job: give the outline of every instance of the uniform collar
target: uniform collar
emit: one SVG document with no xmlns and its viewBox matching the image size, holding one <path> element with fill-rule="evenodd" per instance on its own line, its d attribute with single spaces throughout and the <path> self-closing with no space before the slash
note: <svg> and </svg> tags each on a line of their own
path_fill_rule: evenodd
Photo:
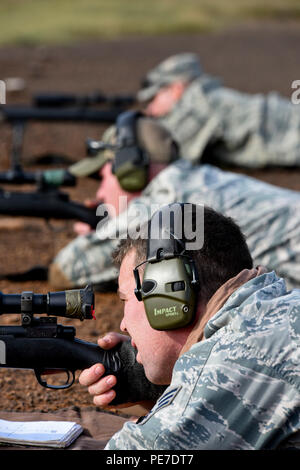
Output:
<svg viewBox="0 0 300 470">
<path fill-rule="evenodd" d="M 244 269 L 236 276 L 230 279 L 217 290 L 207 304 L 204 313 L 200 317 L 188 337 L 187 340 L 180 353 L 180 356 L 190 349 L 192 345 L 204 339 L 204 331 L 206 326 L 210 319 L 212 319 L 217 312 L 219 312 L 234 292 L 249 281 L 267 272 L 266 268 L 262 266 L 251 269 Z"/>
</svg>

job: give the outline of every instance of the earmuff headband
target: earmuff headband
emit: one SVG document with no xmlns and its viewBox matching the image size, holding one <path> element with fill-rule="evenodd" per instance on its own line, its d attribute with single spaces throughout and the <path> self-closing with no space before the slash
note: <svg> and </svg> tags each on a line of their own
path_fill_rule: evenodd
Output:
<svg viewBox="0 0 300 470">
<path fill-rule="evenodd" d="M 140 112 L 136 111 L 128 111 L 123 113 L 117 118 L 116 125 L 116 146 L 115 157 L 113 162 L 112 171 L 117 177 L 122 188 L 127 191 L 132 192 L 136 192 L 142 190 L 146 185 L 148 181 L 148 173 L 149 159 L 147 153 L 141 149 L 137 140 L 137 132 L 136 128 L 138 119 L 144 115 Z"/>
<path fill-rule="evenodd" d="M 180 239 L 179 229 L 183 227 L 184 221 L 183 210 L 184 204 L 174 203 L 161 209 L 154 214 L 149 222 L 148 229 L 147 259 L 134 268 L 134 275 L 136 284 L 135 293 L 138 300 L 144 302 L 146 314 L 150 324 L 154 329 L 163 330 L 179 328 L 192 322 L 196 311 L 196 291 L 199 284 L 197 270 L 193 259 L 187 255 L 182 234 Z M 145 263 L 147 264 L 145 269 L 142 283 L 141 284 L 138 268 Z"/>
</svg>

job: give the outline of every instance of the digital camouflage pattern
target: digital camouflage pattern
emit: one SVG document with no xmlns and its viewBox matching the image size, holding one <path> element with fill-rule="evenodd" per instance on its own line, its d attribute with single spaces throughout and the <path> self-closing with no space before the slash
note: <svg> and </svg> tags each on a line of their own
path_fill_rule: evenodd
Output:
<svg viewBox="0 0 300 470">
<path fill-rule="evenodd" d="M 60 271 L 68 282 L 68 286 L 84 286 L 88 283 L 98 284 L 117 278 L 118 273 L 112 264 L 111 255 L 118 242 L 117 235 L 125 237 L 128 229 L 133 230 L 151 217 L 150 205 L 153 212 L 163 205 L 175 202 L 187 202 L 206 205 L 223 214 L 232 217 L 237 223 L 246 237 L 255 265 L 262 264 L 285 279 L 289 287 L 300 287 L 300 193 L 276 187 L 241 174 L 226 172 L 208 164 L 194 166 L 188 161 L 178 160 L 158 174 L 147 186 L 141 196 L 131 201 L 127 210 L 95 232 L 76 238 L 58 253 L 50 270 L 56 268 L 51 280 L 54 285 L 59 277 L 56 272 Z M 56 286 L 60 289 L 64 287 L 61 282 Z"/>
<path fill-rule="evenodd" d="M 300 106 L 274 92 L 265 95 L 261 94 L 247 94 L 223 86 L 221 80 L 203 73 L 198 57 L 194 54 L 184 53 L 172 56 L 161 63 L 148 73 L 146 79 L 148 86 L 138 92 L 138 97 L 143 100 L 152 97 L 160 88 L 178 80 L 190 82 L 183 95 L 170 112 L 158 120 L 169 129 L 180 145 L 182 157 L 194 162 L 199 162 L 203 155 L 204 149 L 209 145 L 208 155 L 228 164 L 254 168 L 270 165 L 291 166 L 300 165 Z"/>
<path fill-rule="evenodd" d="M 181 80 L 182 81 L 189 82 L 201 75 L 202 75 L 203 71 L 197 55 L 193 53 L 182 53 L 172 56 L 170 56 L 147 73 L 146 76 L 142 82 L 142 88 L 137 92 L 137 97 L 140 102 L 151 100 L 161 88 L 173 83 L 175 81 Z"/>
<path fill-rule="evenodd" d="M 178 359 L 173 370 L 172 382 L 147 416 L 137 423 L 127 422 L 120 431 L 113 436 L 105 448 L 111 450 L 154 449 L 163 450 L 193 449 L 206 450 L 233 450 L 274 449 L 300 428 L 300 289 L 287 292 L 284 280 L 271 271 L 252 279 L 234 292 L 223 306 L 205 326 L 205 339 L 195 345 Z"/>
<path fill-rule="evenodd" d="M 300 166 L 300 107 L 274 92 L 265 95 L 261 94 L 251 95 L 223 87 L 214 77 L 203 76 L 193 81 L 185 91 L 182 97 L 174 106 L 171 112 L 159 120 L 166 128 L 172 132 L 180 146 L 182 156 L 194 162 L 201 160 L 205 147 L 209 144 L 209 152 L 216 159 L 228 164 L 252 168 L 271 166 Z"/>
</svg>

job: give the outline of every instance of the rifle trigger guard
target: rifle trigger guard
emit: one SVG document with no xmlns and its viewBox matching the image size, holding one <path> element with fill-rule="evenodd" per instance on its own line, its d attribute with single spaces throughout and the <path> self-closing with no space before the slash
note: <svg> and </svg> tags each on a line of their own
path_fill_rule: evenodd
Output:
<svg viewBox="0 0 300 470">
<path fill-rule="evenodd" d="M 42 380 L 41 375 L 45 370 L 39 371 L 41 370 L 34 370 L 37 380 L 41 386 L 45 387 L 46 388 L 58 390 L 56 389 L 65 389 L 70 388 L 73 384 L 75 380 L 75 373 L 74 371 L 70 371 L 67 369 L 46 369 L 50 371 L 52 370 L 56 370 L 60 372 L 65 372 L 67 375 L 67 380 L 65 384 L 61 385 L 50 385 L 44 380 Z"/>
</svg>

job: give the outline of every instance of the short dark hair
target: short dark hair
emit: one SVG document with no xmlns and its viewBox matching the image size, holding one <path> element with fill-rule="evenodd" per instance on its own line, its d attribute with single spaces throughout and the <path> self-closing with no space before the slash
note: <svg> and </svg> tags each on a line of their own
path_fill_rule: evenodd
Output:
<svg viewBox="0 0 300 470">
<path fill-rule="evenodd" d="M 244 269 L 252 269 L 253 263 L 245 237 L 238 226 L 232 218 L 223 215 L 217 212 L 208 206 L 204 206 L 204 240 L 203 247 L 199 250 L 189 250 L 188 253 L 194 261 L 198 272 L 200 289 L 199 294 L 202 301 L 207 302 L 218 289 L 222 285 L 231 278 L 235 276 Z M 147 239 L 140 238 L 134 239 L 129 237 L 122 240 L 113 255 L 115 263 L 119 268 L 127 253 L 132 249 L 136 249 L 136 265 L 146 260 L 147 252 Z"/>
</svg>

